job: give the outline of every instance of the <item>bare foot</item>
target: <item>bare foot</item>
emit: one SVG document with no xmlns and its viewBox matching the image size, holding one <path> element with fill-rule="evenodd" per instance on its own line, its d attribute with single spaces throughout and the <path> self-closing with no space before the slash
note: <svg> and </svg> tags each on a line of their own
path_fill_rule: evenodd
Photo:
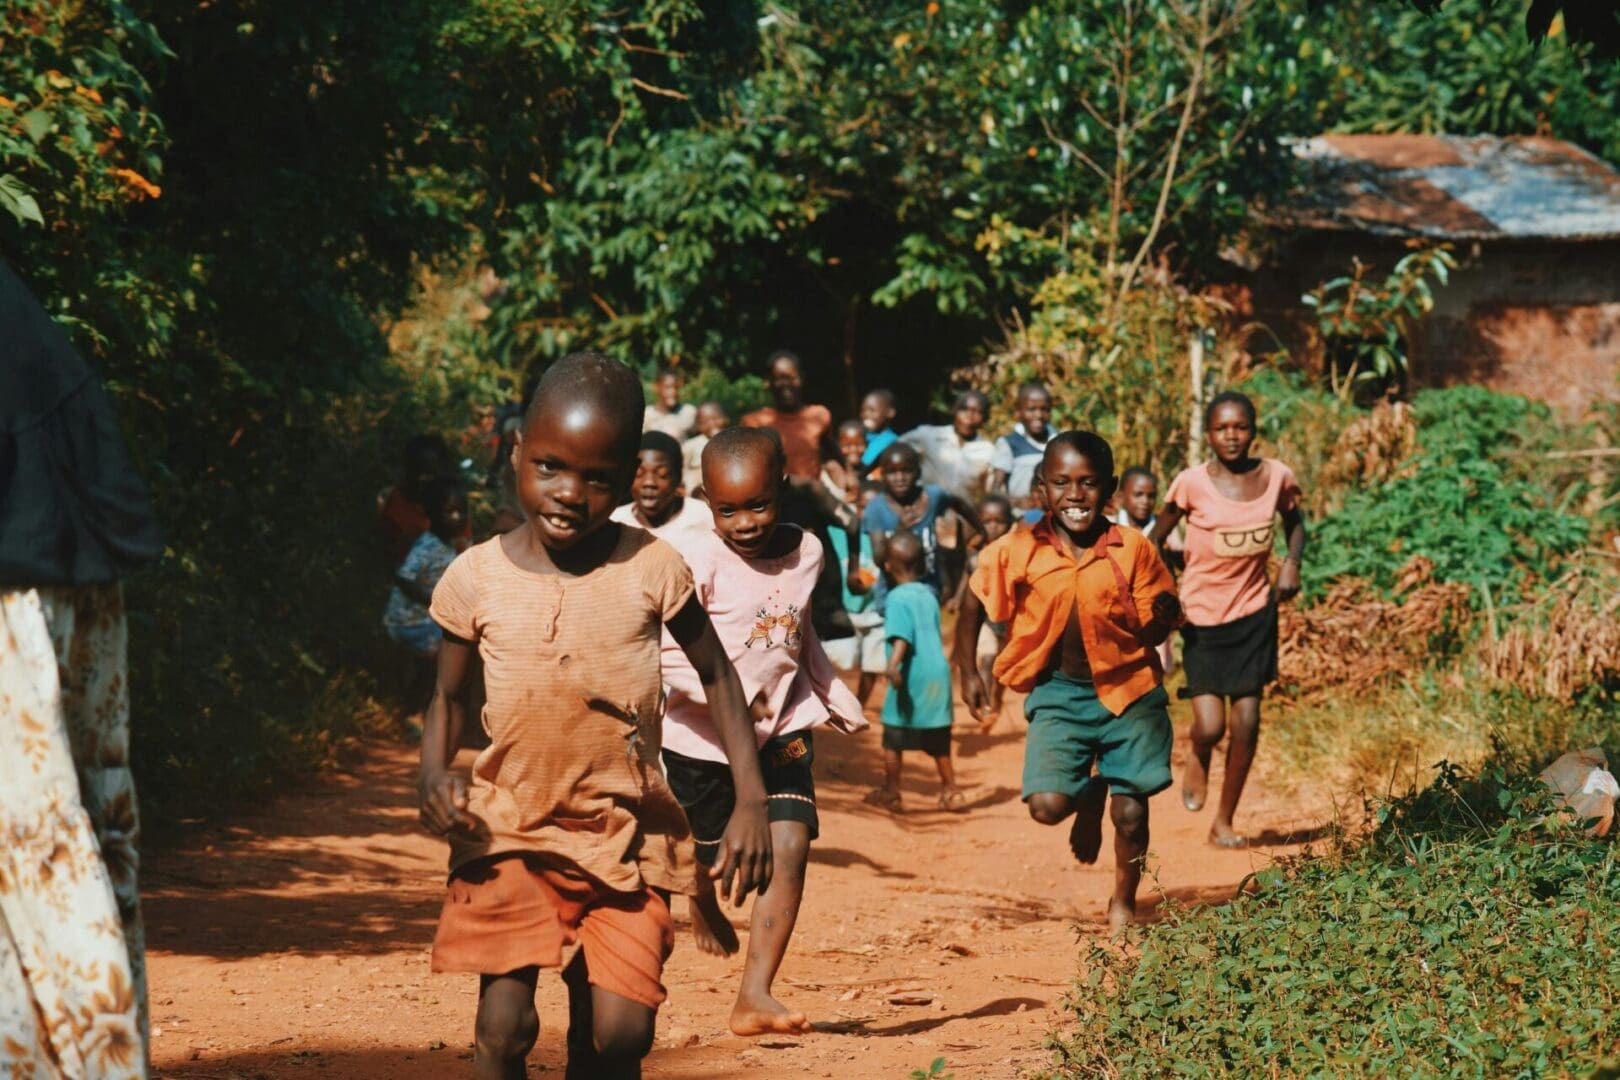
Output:
<svg viewBox="0 0 1620 1080">
<path fill-rule="evenodd" d="M 1247 837 L 1237 833 L 1227 824 L 1215 823 L 1212 827 L 1208 836 L 1209 843 L 1220 848 L 1233 850 L 1247 848 L 1250 842 Z"/>
<path fill-rule="evenodd" d="M 712 955 L 722 956 L 735 954 L 739 948 L 739 940 L 735 929 L 720 907 L 712 887 L 704 894 L 690 899 L 689 907 L 695 942 L 700 951 Z"/>
<path fill-rule="evenodd" d="M 1184 768 L 1182 798 L 1185 807 L 1191 811 L 1199 811 L 1204 807 L 1207 795 L 1208 775 L 1208 762 L 1200 760 L 1196 752 L 1189 754 Z"/>
<path fill-rule="evenodd" d="M 1108 922 L 1111 933 L 1116 933 L 1133 923 L 1135 918 L 1135 907 L 1134 898 L 1129 900 L 1115 896 L 1111 901 L 1108 910 Z"/>
<path fill-rule="evenodd" d="M 1098 859 L 1102 838 L 1101 823 L 1108 791 L 1107 783 L 1092 778 L 1084 783 L 1076 800 L 1075 816 L 1069 835 L 1069 845 L 1076 859 L 1083 864 L 1094 864 Z"/>
<path fill-rule="evenodd" d="M 811 1025 L 805 1013 L 790 1010 L 767 994 L 756 997 L 739 996 L 730 1019 L 730 1028 L 734 1034 L 741 1036 L 754 1036 L 770 1034 L 801 1034 L 811 1031 Z"/>
</svg>

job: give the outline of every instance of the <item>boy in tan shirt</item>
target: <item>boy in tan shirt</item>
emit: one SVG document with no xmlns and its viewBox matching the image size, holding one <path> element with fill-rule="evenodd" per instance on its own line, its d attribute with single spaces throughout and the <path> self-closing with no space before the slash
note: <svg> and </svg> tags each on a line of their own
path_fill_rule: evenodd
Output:
<svg viewBox="0 0 1620 1080">
<path fill-rule="evenodd" d="M 472 548 L 453 562 L 435 590 L 431 613 L 444 632 L 437 686 L 424 728 L 420 778 L 422 822 L 451 842 L 450 882 L 434 945 L 434 970 L 478 972 L 481 980 L 473 1074 L 481 1078 L 521 1077 L 540 1026 L 533 999 L 540 967 L 560 966 L 564 946 L 582 944 L 563 974 L 570 1000 L 568 1077 L 638 1077 L 665 993 L 660 972 L 674 941 L 667 891 L 697 891 L 688 825 L 660 772 L 660 629 L 666 625 L 699 674 L 730 761 L 738 798 L 713 875 L 736 903 L 769 883 L 771 860 L 765 793 L 741 685 L 693 591 L 692 575 L 675 550 L 646 533 L 610 522 L 634 475 L 643 409 L 642 387 L 631 370 L 603 356 L 577 353 L 555 364 L 540 381 L 512 456 L 517 491 L 526 525 Z M 473 763 L 471 786 L 449 769 L 464 721 L 459 701 L 475 646 L 483 659 L 487 698 L 483 719 L 492 743 Z"/>
</svg>

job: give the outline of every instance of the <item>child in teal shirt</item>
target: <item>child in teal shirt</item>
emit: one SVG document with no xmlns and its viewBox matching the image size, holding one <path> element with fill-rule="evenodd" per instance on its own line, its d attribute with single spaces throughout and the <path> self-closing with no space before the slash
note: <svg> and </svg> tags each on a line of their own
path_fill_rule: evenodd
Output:
<svg viewBox="0 0 1620 1080">
<path fill-rule="evenodd" d="M 952 695 L 949 669 L 942 643 L 939 602 L 933 590 L 921 581 L 927 564 L 922 541 L 913 533 L 899 530 L 888 539 L 883 568 L 894 585 L 888 593 L 883 633 L 891 648 L 887 676 L 890 686 L 881 714 L 886 783 L 867 797 L 869 802 L 899 812 L 902 754 L 905 750 L 921 750 L 933 758 L 941 780 L 940 808 L 956 812 L 965 811 L 967 800 L 956 781 L 951 756 Z"/>
</svg>

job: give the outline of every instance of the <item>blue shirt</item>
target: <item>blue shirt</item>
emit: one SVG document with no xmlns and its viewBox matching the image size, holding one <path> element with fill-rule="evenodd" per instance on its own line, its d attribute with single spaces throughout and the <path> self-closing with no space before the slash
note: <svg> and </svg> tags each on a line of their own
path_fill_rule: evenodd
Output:
<svg viewBox="0 0 1620 1080">
<path fill-rule="evenodd" d="M 905 641 L 910 649 L 904 662 L 902 685 L 886 694 L 881 713 L 883 726 L 919 729 L 949 728 L 953 720 L 950 671 L 943 647 L 939 603 L 934 592 L 918 581 L 895 586 L 888 594 L 885 614 L 884 633 L 892 657 L 894 640 Z"/>
<path fill-rule="evenodd" d="M 920 582 L 938 595 L 940 587 L 937 553 L 936 521 L 944 494 L 943 489 L 935 485 L 922 485 L 923 497 L 926 503 L 922 516 L 909 530 L 921 539 L 925 557 L 925 569 Z M 877 533 L 892 534 L 901 528 L 900 516 L 889 496 L 886 494 L 873 500 L 862 514 L 861 531 L 867 534 Z M 887 575 L 880 575 L 875 590 L 877 610 L 883 611 L 888 588 Z"/>
<path fill-rule="evenodd" d="M 898 434 L 891 428 L 887 428 L 882 431 L 868 434 L 868 444 L 862 458 L 862 466 L 869 469 L 875 466 L 881 454 L 898 440 Z"/>
</svg>

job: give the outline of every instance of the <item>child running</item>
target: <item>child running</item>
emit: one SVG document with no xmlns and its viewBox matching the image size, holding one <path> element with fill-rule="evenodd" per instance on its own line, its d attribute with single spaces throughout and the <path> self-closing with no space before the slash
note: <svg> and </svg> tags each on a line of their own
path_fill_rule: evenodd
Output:
<svg viewBox="0 0 1620 1080">
<path fill-rule="evenodd" d="M 786 468 L 782 445 L 773 432 L 740 427 L 716 434 L 704 451 L 704 482 L 715 516 L 715 531 L 694 540 L 684 553 L 695 578 L 696 593 L 737 670 L 754 719 L 754 742 L 741 746 L 721 737 L 711 713 L 709 691 L 680 651 L 664 646 L 664 677 L 669 687 L 663 754 L 669 782 L 690 820 L 700 863 L 714 862 L 746 796 L 735 784 L 735 763 L 742 754 L 763 777 L 774 861 L 772 887 L 754 902 L 742 982 L 730 1021 L 731 1031 L 744 1036 L 808 1031 L 808 1017 L 776 1001 L 770 992 L 798 917 L 810 844 L 820 832 L 813 774 L 813 728 L 829 723 L 849 732 L 866 728 L 860 705 L 838 677 L 811 627 L 810 601 L 824 558 L 820 542 L 808 530 L 777 522 Z M 700 948 L 715 954 L 735 952 L 739 941 L 711 890 L 700 890 L 693 901 L 693 929 Z"/>
<path fill-rule="evenodd" d="M 1307 531 L 1299 508 L 1300 488 L 1290 468 L 1279 461 L 1251 456 L 1257 417 L 1252 401 L 1238 391 L 1218 393 L 1206 408 L 1205 429 L 1214 460 L 1182 471 L 1171 484 L 1165 506 L 1153 528 L 1150 539 L 1163 546 L 1182 517 L 1187 521 L 1182 589 L 1188 622 L 1182 629 L 1186 685 L 1180 694 L 1191 699 L 1194 715 L 1191 737 L 1193 753 L 1184 772 L 1182 797 L 1187 808 L 1197 811 L 1205 804 L 1212 751 L 1231 727 L 1222 790 L 1209 835 L 1210 843 L 1227 848 L 1247 847 L 1249 840 L 1235 831 L 1232 821 L 1256 751 L 1263 688 L 1277 677 L 1277 603 L 1297 595 Z M 1288 548 L 1273 590 L 1267 574 L 1278 515 L 1282 521 Z"/>
<path fill-rule="evenodd" d="M 431 614 L 444 631 L 437 686 L 425 724 L 419 779 L 422 823 L 451 842 L 450 878 L 433 950 L 433 970 L 480 974 L 473 1074 L 488 1079 L 521 1077 L 540 1028 L 534 1001 L 539 969 L 560 966 L 565 946 L 581 943 L 562 975 L 569 992 L 568 1076 L 638 1078 L 665 992 L 660 976 L 674 940 L 666 890 L 697 891 L 687 823 L 659 771 L 660 627 L 667 627 L 702 683 L 717 739 L 728 752 L 738 805 L 720 842 L 713 872 L 737 903 L 771 877 L 770 833 L 748 710 L 738 678 L 693 590 L 691 573 L 673 548 L 644 532 L 609 521 L 633 477 L 644 402 L 641 384 L 629 367 L 587 352 L 558 360 L 540 381 L 511 457 L 525 524 L 470 549 L 451 564 L 434 593 Z M 450 769 L 465 717 L 460 702 L 475 648 L 483 661 L 488 701 L 481 715 L 492 744 L 473 763 L 471 785 Z"/>
<path fill-rule="evenodd" d="M 920 460 L 916 449 L 903 442 L 895 442 L 880 456 L 879 461 L 885 494 L 870 503 L 863 512 L 860 528 L 870 536 L 873 556 L 879 567 L 887 565 L 885 545 L 890 536 L 900 531 L 913 532 L 923 544 L 924 568 L 919 580 L 938 597 L 940 592 L 940 571 L 937 558 L 936 519 L 947 510 L 952 510 L 978 535 L 982 530 L 976 511 L 967 501 L 936 486 L 920 484 Z M 875 586 L 877 608 L 884 611 L 889 583 L 885 574 L 880 576 Z M 862 592 L 866 586 L 858 581 L 857 569 L 851 562 L 846 574 L 851 592 Z"/>
<path fill-rule="evenodd" d="M 869 702 L 876 680 L 887 672 L 882 614 L 876 610 L 873 586 L 877 579 L 877 567 L 872 555 L 870 536 L 853 527 L 872 500 L 881 496 L 882 487 L 874 481 L 864 481 L 860 484 L 857 504 L 851 508 L 854 519 L 848 528 L 831 528 L 828 534 L 839 566 L 849 566 L 854 551 L 858 579 L 865 589 L 859 593 L 850 590 L 848 580 L 842 580 L 842 598 L 853 632 L 850 636 L 827 641 L 823 644 L 829 657 L 840 670 L 860 672 L 856 694 L 863 706 Z"/>
<path fill-rule="evenodd" d="M 692 534 L 712 532 L 713 518 L 708 506 L 698 499 L 681 494 L 681 448 L 673 438 L 660 430 L 643 432 L 631 493 L 631 501 L 615 510 L 611 518 L 614 522 L 643 528 L 682 551 Z"/>
<path fill-rule="evenodd" d="M 957 623 L 955 654 L 964 702 L 977 713 L 987 705 L 988 694 L 973 657 L 983 619 L 1010 622 L 1008 643 L 994 664 L 995 678 L 1028 695 L 1025 708 L 1029 720 L 1022 794 L 1035 821 L 1054 826 L 1073 814 L 1069 847 L 1080 862 L 1094 862 L 1100 849 L 1102 804 L 1107 795 L 1115 836 L 1115 889 L 1107 910 L 1110 926 L 1117 929 L 1132 921 L 1149 833 L 1148 797 L 1170 786 L 1172 730 L 1155 649 L 1181 619 L 1173 581 L 1155 549 L 1141 533 L 1112 525 L 1103 512 L 1116 486 L 1112 449 L 1095 433 L 1068 431 L 1051 438 L 1036 476 L 1049 511 L 1033 528 L 1013 531 L 983 550 Z"/>
<path fill-rule="evenodd" d="M 888 538 L 884 568 L 893 585 L 887 596 L 883 632 L 890 650 L 887 677 L 891 687 L 882 707 L 882 745 L 884 752 L 885 786 L 869 794 L 867 801 L 895 812 L 902 810 L 901 781 L 903 752 L 920 750 L 933 758 L 941 783 L 939 808 L 954 812 L 965 812 L 968 800 L 956 782 L 951 754 L 952 699 L 949 668 L 942 645 L 938 595 L 920 581 L 926 563 L 922 542 L 913 532 L 899 532 Z"/>
<path fill-rule="evenodd" d="M 430 529 L 418 536 L 395 574 L 382 621 L 389 637 L 409 653 L 415 666 L 406 705 L 410 709 L 423 709 L 430 699 L 438 654 L 443 640 L 442 632 L 429 613 L 434 588 L 457 556 L 455 542 L 465 534 L 468 517 L 467 496 L 459 481 L 444 475 L 429 480 L 420 490 Z"/>
</svg>

